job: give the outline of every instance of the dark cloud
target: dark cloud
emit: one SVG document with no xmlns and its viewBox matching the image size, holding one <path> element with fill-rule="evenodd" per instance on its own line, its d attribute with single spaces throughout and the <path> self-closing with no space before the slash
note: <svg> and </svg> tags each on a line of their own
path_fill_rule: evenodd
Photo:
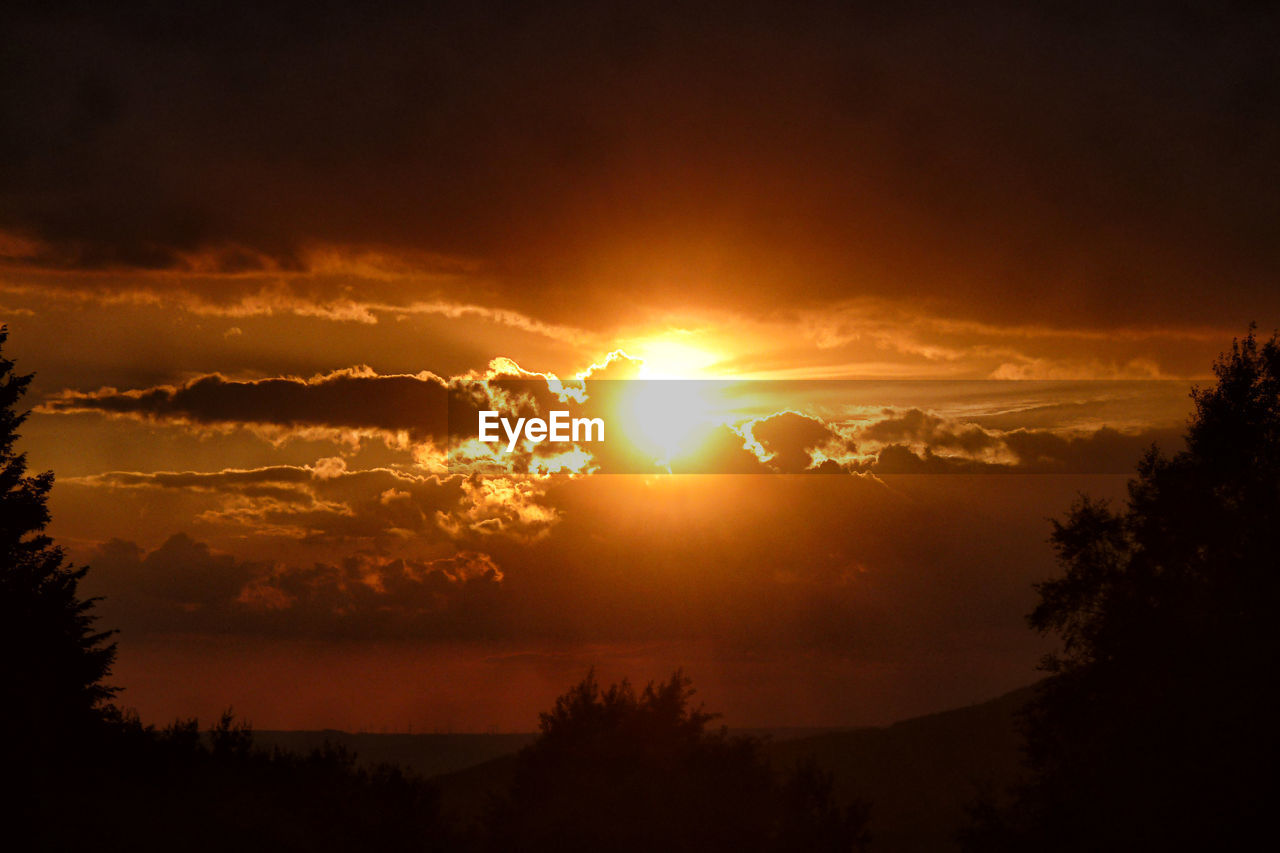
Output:
<svg viewBox="0 0 1280 853">
<path fill-rule="evenodd" d="M 783 412 L 755 422 L 751 426 L 751 435 L 770 456 L 769 465 L 780 473 L 802 473 L 813 465 L 812 451 L 830 443 L 843 443 L 837 433 L 819 420 L 792 412 Z"/>
<path fill-rule="evenodd" d="M 385 551 L 413 540 L 421 544 L 465 536 L 473 524 L 502 510 L 507 495 L 477 488 L 461 477 L 411 473 L 389 469 L 348 470 L 342 457 L 324 458 L 310 467 L 286 466 L 212 472 L 111 472 L 72 480 L 75 485 L 108 488 L 175 490 L 210 494 L 220 501 L 198 515 L 202 524 L 238 529 L 240 535 L 285 537 L 314 545 L 359 546 Z M 508 530 L 513 536 L 521 533 L 518 514 Z"/>
<path fill-rule="evenodd" d="M 991 474 L 1016 472 L 1014 465 L 985 462 L 961 456 L 948 456 L 938 455 L 929 446 L 919 450 L 900 444 L 892 444 L 880 449 L 873 464 L 868 469 L 882 475 L 913 474 Z"/>
<path fill-rule="evenodd" d="M 113 575 L 113 582 L 123 580 L 129 594 L 158 605 L 175 607 L 177 612 L 187 612 L 211 604 L 216 606 L 234 599 L 246 583 L 266 568 L 260 564 L 242 562 L 228 554 L 216 554 L 206 545 L 180 533 L 172 536 L 149 554 L 133 543 L 115 539 L 101 546 L 93 561 L 103 575 Z"/>
<path fill-rule="evenodd" d="M 1009 473 L 1108 474 L 1131 474 L 1138 459 L 1154 444 L 1167 452 L 1179 450 L 1183 442 L 1179 427 L 1150 427 L 1121 430 L 1108 426 L 1085 429 L 991 429 L 967 422 L 950 420 L 914 408 L 900 413 L 885 411 L 886 417 L 859 430 L 859 439 L 881 443 L 873 463 L 863 468 L 879 474 Z"/>
<path fill-rule="evenodd" d="M 387 559 L 354 554 L 335 564 L 318 563 L 308 568 L 281 568 L 257 579 L 242 590 L 235 605 L 244 609 L 240 617 L 273 633 L 313 634 L 325 636 L 444 637 L 463 640 L 487 636 L 501 619 L 503 573 L 486 553 L 464 552 L 437 560 Z"/>
<path fill-rule="evenodd" d="M 991 1 L 961 9 L 921 1 L 872 10 L 855 4 L 546 4 L 438 3 L 427 6 L 314 4 L 34 4 L 6 18 L 0 108 L 0 227 L 27 240 L 7 253 L 29 269 L 213 271 L 234 291 L 250 270 L 283 277 L 303 289 L 315 246 L 372 246 L 436 257 L 429 269 L 467 268 L 467 294 L 539 313 L 602 320 L 642 297 L 774 305 L 780 288 L 800 303 L 867 295 L 925 299 L 955 314 L 1111 324 L 1211 318 L 1231 322 L 1275 311 L 1277 149 L 1280 137 L 1276 10 L 1189 4 L 1033 6 Z"/>
<path fill-rule="evenodd" d="M 150 553 L 133 542 L 115 539 L 100 546 L 92 555 L 93 570 L 85 583 L 88 591 L 106 598 L 101 607 L 102 616 L 116 626 L 139 631 L 179 631 L 195 626 L 216 626 L 228 613 L 244 585 L 270 569 L 269 564 L 240 560 L 228 554 L 216 553 L 207 545 L 180 533 L 172 536 Z"/>
<path fill-rule="evenodd" d="M 272 466 L 263 468 L 246 470 L 228 470 L 216 472 L 109 472 L 80 479 L 78 482 L 88 485 L 99 485 L 130 488 L 151 486 L 166 488 L 221 492 L 234 492 L 254 497 L 268 497 L 285 501 L 301 499 L 306 490 L 302 487 L 315 478 L 311 469 L 295 466 Z"/>
<path fill-rule="evenodd" d="M 384 375 L 362 366 L 304 378 L 287 376 L 258 379 L 232 379 L 219 374 L 204 375 L 184 383 L 131 390 L 106 388 L 95 391 L 64 390 L 49 396 L 38 410 L 46 414 L 100 413 L 169 424 L 219 428 L 252 427 L 272 437 L 327 437 L 352 443 L 368 435 L 378 435 L 391 445 L 425 444 L 441 454 L 434 462 L 455 472 L 526 473 L 566 449 L 562 444 L 519 442 L 514 452 L 506 453 L 507 439 L 484 446 L 477 443 L 479 411 L 496 410 L 506 419 L 546 418 L 552 410 L 565 410 L 574 418 L 607 417 L 618 425 L 611 406 L 637 384 L 610 380 L 569 381 L 559 387 L 550 376 L 527 371 L 505 358 L 496 358 L 487 371 L 445 379 L 429 373 Z M 234 483 L 235 477 L 223 472 L 219 485 Z M 198 487 L 203 481 L 193 473 L 186 479 Z M 242 481 L 263 475 L 245 472 L 238 475 Z M 607 362 L 609 367 L 628 360 L 618 357 Z M 304 473 L 293 471 L 289 477 L 304 477 Z"/>
<path fill-rule="evenodd" d="M 1017 455 L 1020 467 L 1037 472 L 1050 471 L 1074 473 L 1115 473 L 1132 474 L 1139 458 L 1154 445 L 1166 453 L 1177 452 L 1185 446 L 1181 428 L 1150 429 L 1137 432 L 1124 432 L 1105 426 L 1087 433 L 1065 434 L 1039 430 L 1015 430 L 1003 436 L 1004 444 Z"/>
<path fill-rule="evenodd" d="M 921 442 L 939 448 L 960 451 L 972 455 L 996 448 L 1000 440 L 979 426 L 973 424 L 950 422 L 936 415 L 917 409 L 911 409 L 904 412 L 898 413 L 886 410 L 883 418 L 860 430 L 859 435 L 866 440 L 887 443 L 906 441 Z"/>
<path fill-rule="evenodd" d="M 65 391 L 47 400 L 42 410 L 57 413 L 89 411 L 203 425 L 255 425 L 288 428 L 317 428 L 382 431 L 424 439 L 442 439 L 447 433 L 447 393 L 444 381 L 430 374 L 381 376 L 364 367 L 338 371 L 310 378 L 279 377 L 256 380 L 235 380 L 214 373 L 177 385 L 130 391 L 107 389 L 94 392 Z"/>
<path fill-rule="evenodd" d="M 112 539 L 93 552 L 91 592 L 104 595 L 103 617 L 131 632 L 200 632 L 342 637 L 446 636 L 454 638 L 482 637 L 493 628 L 504 573 L 487 554 L 465 551 L 434 559 L 389 558 L 357 553 L 335 562 L 301 566 L 241 560 L 182 534 L 175 534 L 150 553 L 132 542 Z"/>
</svg>

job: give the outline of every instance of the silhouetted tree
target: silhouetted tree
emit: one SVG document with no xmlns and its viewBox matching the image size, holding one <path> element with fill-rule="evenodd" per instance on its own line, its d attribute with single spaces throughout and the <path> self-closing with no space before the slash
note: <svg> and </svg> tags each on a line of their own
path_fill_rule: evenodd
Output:
<svg viewBox="0 0 1280 853">
<path fill-rule="evenodd" d="M 436 788 L 394 766 L 360 767 L 351 752 L 328 747 L 305 755 L 255 749 L 251 730 L 227 714 L 202 738 L 193 719 L 159 731 L 107 704 L 115 691 L 104 683 L 116 653 L 109 632 L 94 631 L 93 599 L 81 599 L 77 586 L 87 570 L 67 565 L 63 552 L 45 534 L 52 472 L 28 476 L 25 455 L 16 451 L 17 431 L 28 415 L 17 408 L 33 377 L 15 373 L 13 362 L 0 354 L 0 754 L 0 775 L 8 793 L 0 802 L 6 844 L 22 850 L 209 851 L 450 850 L 453 838 L 439 816 Z M 0 326 L 0 352 L 8 331 Z"/>
<path fill-rule="evenodd" d="M 1242 849 L 1252 832 L 1270 828 L 1280 715 L 1274 681 L 1280 656 L 1280 383 L 1280 347 L 1275 336 L 1260 347 L 1252 331 L 1215 365 L 1217 385 L 1191 392 L 1195 408 L 1183 451 L 1167 457 L 1153 448 L 1141 461 L 1122 510 L 1082 497 L 1051 535 L 1064 574 L 1039 586 L 1040 602 L 1028 618 L 1035 629 L 1057 635 L 1062 648 L 1042 665 L 1050 673 L 1027 715 L 1027 754 L 1031 776 L 1006 810 L 987 804 L 968 840 L 971 850 L 1153 850 Z"/>
<path fill-rule="evenodd" d="M 249 725 L 236 721 L 228 712 L 203 734 L 195 719 L 178 721 L 161 730 L 142 726 L 135 718 L 123 717 L 97 763 L 76 782 L 90 791 L 63 820 L 44 830 L 41 839 L 44 850 L 90 849 L 123 853 L 182 850 L 215 853 L 253 851 L 433 851 L 456 849 L 449 832 L 439 817 L 437 789 L 421 778 L 390 765 L 362 766 L 351 751 L 329 744 L 305 754 L 258 748 Z"/>
<path fill-rule="evenodd" d="M 540 716 L 540 737 L 519 755 L 515 778 L 508 794 L 495 805 L 488 819 L 490 850 L 619 851 L 851 851 L 865 845 L 865 808 L 838 808 L 832 801 L 830 779 L 809 765 L 781 783 L 762 756 L 759 740 L 706 730 L 713 716 L 691 705 L 691 683 L 678 672 L 668 682 L 649 685 L 638 695 L 626 681 L 602 690 L 592 674 L 558 699 L 553 710 Z"/>
<path fill-rule="evenodd" d="M 49 520 L 47 497 L 54 481 L 52 472 L 28 476 L 25 454 L 17 452 L 18 430 L 28 415 L 18 407 L 33 377 L 15 373 L 14 362 L 2 355 L 8 328 L 0 326 L 0 692 L 0 717 L 7 739 L 10 761 L 22 766 L 55 764 L 62 753 L 80 746 L 76 741 L 96 729 L 104 719 L 104 704 L 115 692 L 103 682 L 115 657 L 115 644 L 106 642 L 111 632 L 94 631 L 93 600 L 80 598 L 77 585 L 87 570 L 67 565 L 63 551 L 43 532 Z"/>
</svg>

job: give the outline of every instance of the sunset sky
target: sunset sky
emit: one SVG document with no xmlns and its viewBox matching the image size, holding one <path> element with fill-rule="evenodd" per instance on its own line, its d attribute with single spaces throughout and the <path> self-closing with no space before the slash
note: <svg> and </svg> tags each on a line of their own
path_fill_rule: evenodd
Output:
<svg viewBox="0 0 1280 853">
<path fill-rule="evenodd" d="M 1048 524 L 1081 492 L 1116 497 L 1146 446 L 1177 449 L 1192 387 L 1253 320 L 1267 333 L 1280 322 L 1279 18 L 1206 4 L 1073 5 L 906 3 L 871 12 L 852 4 L 469 3 L 349 8 L 323 3 L 73 5 L 10 12 L 0 47 L 0 313 L 19 372 L 36 372 L 23 444 L 33 469 L 56 471 L 51 533 L 83 564 L 105 626 L 118 627 L 120 700 L 152 722 L 234 708 L 260 728 L 532 730 L 538 711 L 594 664 L 604 678 L 660 679 L 680 665 L 730 726 L 875 724 L 987 698 L 1033 681 L 1045 644 L 1024 625 L 1036 582 L 1054 571 Z M 459 394 L 521 386 L 544 412 L 554 383 L 578 381 L 611 424 L 640 423 L 629 447 L 557 460 L 459 451 L 449 416 Z"/>
</svg>

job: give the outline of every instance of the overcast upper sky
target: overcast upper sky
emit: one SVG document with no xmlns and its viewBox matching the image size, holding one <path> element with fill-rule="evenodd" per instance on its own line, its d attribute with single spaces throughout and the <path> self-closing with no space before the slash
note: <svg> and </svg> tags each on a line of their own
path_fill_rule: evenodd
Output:
<svg viewBox="0 0 1280 853">
<path fill-rule="evenodd" d="M 977 700 L 1031 681 L 1043 643 L 1023 627 L 1034 583 L 1053 570 L 1047 526 L 1081 491 L 1121 497 L 1125 473 L 1151 443 L 1176 450 L 1192 383 L 1207 381 L 1214 357 L 1256 321 L 1265 334 L 1279 324 L 1280 14 L 1255 7 L 1208 4 L 832 3 L 258 4 L 43 4 L 8 14 L 0 41 L 0 318 L 11 330 L 5 353 L 37 376 L 24 441 L 32 466 L 57 472 L 54 533 L 90 571 L 107 625 L 122 629 L 117 681 L 148 720 L 238 707 L 261 727 L 531 729 L 539 709 L 590 666 L 642 681 L 684 664 L 710 704 L 741 724 L 861 724 Z M 502 388 L 531 387 L 528 413 L 549 409 L 551 376 L 597 383 L 580 410 L 621 420 L 649 412 L 629 452 L 578 447 L 572 460 L 448 447 L 456 401 L 503 403 Z M 716 380 L 668 398 L 647 391 L 657 379 Z M 677 413 L 706 419 L 698 435 L 671 434 Z M 729 406 L 715 383 L 752 379 Z"/>
</svg>

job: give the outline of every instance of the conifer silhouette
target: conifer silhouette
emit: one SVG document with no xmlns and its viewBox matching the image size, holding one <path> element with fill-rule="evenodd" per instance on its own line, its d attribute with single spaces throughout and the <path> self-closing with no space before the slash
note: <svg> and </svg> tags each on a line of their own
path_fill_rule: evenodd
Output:
<svg viewBox="0 0 1280 853">
<path fill-rule="evenodd" d="M 61 747 L 102 720 L 107 712 L 105 704 L 116 692 L 104 683 L 115 657 L 115 644 L 107 641 L 113 632 L 94 630 L 93 599 L 80 598 L 78 586 L 87 569 L 68 565 L 63 551 L 44 532 L 50 518 L 46 500 L 54 481 L 52 471 L 28 476 L 26 455 L 17 451 L 18 430 L 29 414 L 18 407 L 33 377 L 15 372 L 15 363 L 2 353 L 9 334 L 6 327 L 0 327 L 0 692 L 0 714 L 17 753 L 46 763 Z"/>
</svg>

